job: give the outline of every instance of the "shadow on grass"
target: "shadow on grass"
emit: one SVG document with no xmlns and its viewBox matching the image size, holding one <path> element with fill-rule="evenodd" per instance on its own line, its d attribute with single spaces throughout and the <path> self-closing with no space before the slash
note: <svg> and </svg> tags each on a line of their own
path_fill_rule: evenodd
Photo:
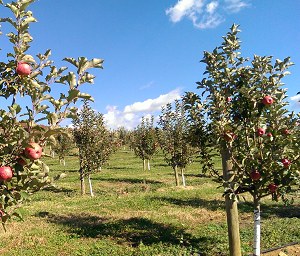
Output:
<svg viewBox="0 0 300 256">
<path fill-rule="evenodd" d="M 221 200 L 207 200 L 199 198 L 195 198 L 181 199 L 170 197 L 151 197 L 150 200 L 154 200 L 165 201 L 172 205 L 173 204 L 180 206 L 187 206 L 205 208 L 210 211 L 223 210 L 225 211 L 225 201 Z M 274 204 L 261 204 L 261 216 L 264 218 L 278 217 L 279 218 L 294 218 L 292 217 L 300 218 L 300 205 L 295 205 L 285 206 L 273 203 Z M 241 213 L 253 213 L 253 202 L 243 202 L 238 204 L 238 211 Z"/>
<path fill-rule="evenodd" d="M 115 182 L 124 182 L 134 184 L 140 184 L 144 183 L 144 179 L 140 179 L 124 178 L 110 178 L 100 177 L 98 178 L 93 178 L 93 180 L 97 180 L 110 182 L 114 183 Z M 149 184 L 164 184 L 163 182 L 147 179 L 146 178 L 146 183 Z"/>
<path fill-rule="evenodd" d="M 36 215 L 45 218 L 50 222 L 53 223 L 66 226 L 69 233 L 74 233 L 82 237 L 93 238 L 101 238 L 105 237 L 115 239 L 121 244 L 127 244 L 134 247 L 138 246 L 141 242 L 145 245 L 151 245 L 160 243 L 177 245 L 179 244 L 190 245 L 197 250 L 204 250 L 219 241 L 216 237 L 211 237 L 206 235 L 195 238 L 193 235 L 186 233 L 182 227 L 178 227 L 157 222 L 144 218 L 138 218 L 136 217 L 128 219 L 111 220 L 86 214 L 54 215 L 47 212 L 42 212 Z"/>
<path fill-rule="evenodd" d="M 46 191 L 50 191 L 54 193 L 73 193 L 76 191 L 72 189 L 69 189 L 61 187 L 47 187 L 42 190 Z"/>
</svg>

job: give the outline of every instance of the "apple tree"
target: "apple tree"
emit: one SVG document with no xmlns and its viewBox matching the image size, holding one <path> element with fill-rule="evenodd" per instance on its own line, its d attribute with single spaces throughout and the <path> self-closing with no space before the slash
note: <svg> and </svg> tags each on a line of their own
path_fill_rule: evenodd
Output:
<svg viewBox="0 0 300 256">
<path fill-rule="evenodd" d="M 70 72 L 66 73 L 66 67 L 57 68 L 49 58 L 52 50 L 46 50 L 44 54 L 39 53 L 35 57 L 27 53 L 33 40 L 29 32 L 29 26 L 36 21 L 32 12 L 27 9 L 34 0 L 18 0 L 5 5 L 12 13 L 12 18 L 0 18 L 0 24 L 5 23 L 9 25 L 7 38 L 12 45 L 12 49 L 7 51 L 6 60 L 0 61 L 0 94 L 7 107 L 0 109 L 0 173 L 2 173 L 0 183 L 0 198 L 1 220 L 3 224 L 13 215 L 22 218 L 22 204 L 34 193 L 48 186 L 59 177 L 50 178 L 49 167 L 43 162 L 42 149 L 48 140 L 53 140 L 53 135 L 60 133 L 60 124 L 64 119 L 72 117 L 78 111 L 74 105 L 79 98 L 92 99 L 90 95 L 80 92 L 79 87 L 86 82 L 93 83 L 94 76 L 87 72 L 87 68 L 102 68 L 102 59 L 93 59 L 89 61 L 83 57 L 76 60 L 72 58 L 63 59 L 75 65 L 77 74 Z M 54 98 L 50 92 L 56 82 L 61 90 L 60 97 Z M 2 9 L 4 1 L 0 0 L 0 5 Z"/>
<path fill-rule="evenodd" d="M 172 108 L 172 104 L 170 103 L 162 107 L 162 114 L 160 117 L 159 125 L 161 129 L 161 132 L 159 132 L 159 139 L 160 145 L 163 151 L 166 162 L 173 168 L 175 177 L 176 186 L 179 186 L 179 181 L 178 168 L 180 168 L 184 187 L 185 185 L 184 170 L 186 167 L 192 160 L 194 153 L 194 149 L 188 141 L 189 125 L 187 117 L 185 112 L 184 103 L 177 100 L 175 102 L 175 109 Z"/>
<path fill-rule="evenodd" d="M 134 150 L 136 156 L 141 158 L 143 161 L 143 170 L 146 170 L 146 159 L 147 161 L 148 170 L 150 170 L 150 161 L 153 157 L 158 151 L 158 145 L 154 124 L 154 116 L 151 116 L 151 119 L 143 117 L 142 118 L 141 124 L 137 126 L 137 127 L 134 131 L 134 140 L 132 146 Z"/>
<path fill-rule="evenodd" d="M 63 128 L 61 131 L 61 133 L 54 135 L 55 140 L 53 144 L 51 144 L 51 150 L 57 154 L 59 159 L 60 165 L 63 161 L 63 165 L 65 165 L 65 157 L 70 154 L 75 145 L 74 146 L 74 141 L 71 129 L 67 128 Z"/>
<path fill-rule="evenodd" d="M 189 119 L 193 126 L 192 138 L 196 138 L 197 133 L 202 136 L 198 140 L 204 161 L 208 163 L 203 167 L 216 173 L 212 159 L 216 151 L 222 157 L 223 173 L 222 181 L 225 189 L 225 194 L 229 235 L 230 255 L 240 255 L 237 216 L 232 214 L 237 212 L 235 203 L 241 194 L 247 192 L 252 195 L 254 206 L 254 255 L 260 255 L 260 199 L 269 196 L 276 200 L 280 197 L 286 200 L 285 195 L 292 190 L 293 185 L 299 185 L 299 174 L 298 170 L 300 166 L 299 143 L 299 115 L 286 109 L 287 90 L 283 88 L 282 78 L 289 74 L 288 68 L 293 64 L 288 57 L 282 61 L 278 59 L 274 61 L 272 56 L 254 56 L 252 60 L 241 56 L 241 42 L 238 36 L 239 26 L 234 24 L 226 35 L 221 46 L 216 48 L 211 52 L 204 51 L 204 56 L 201 62 L 205 63 L 206 67 L 205 76 L 201 82 L 197 82 L 198 87 L 201 91 L 201 96 L 191 92 L 186 93 L 185 97 L 186 107 L 189 111 Z"/>
<path fill-rule="evenodd" d="M 77 114 L 77 118 L 73 118 L 73 133 L 75 142 L 79 151 L 80 167 L 81 193 L 83 196 L 85 193 L 85 188 L 84 179 L 87 175 L 89 182 L 90 192 L 93 197 L 92 187 L 91 184 L 90 175 L 92 172 L 96 172 L 100 170 L 102 165 L 107 162 L 111 154 L 115 151 L 115 146 L 114 137 L 112 137 L 109 131 L 105 128 L 105 124 L 103 118 L 103 114 L 95 111 L 92 109 L 87 100 L 84 100 L 84 104 L 81 110 Z"/>
</svg>

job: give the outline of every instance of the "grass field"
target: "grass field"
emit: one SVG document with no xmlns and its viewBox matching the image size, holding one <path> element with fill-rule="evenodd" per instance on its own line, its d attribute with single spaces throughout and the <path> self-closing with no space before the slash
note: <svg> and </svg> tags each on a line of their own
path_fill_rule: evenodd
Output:
<svg viewBox="0 0 300 256">
<path fill-rule="evenodd" d="M 0 232 L 0 255 L 18 256 L 23 255 L 119 255 L 150 255 L 202 255 L 228 255 L 227 227 L 222 188 L 217 188 L 219 184 L 212 178 L 201 174 L 201 168 L 197 162 L 193 163 L 186 171 L 186 186 L 174 187 L 175 182 L 172 169 L 166 165 L 161 156 L 157 156 L 151 163 L 151 171 L 142 171 L 142 161 L 134 156 L 129 150 L 120 150 L 111 157 L 110 166 L 103 166 L 101 173 L 96 173 L 91 176 L 95 197 L 90 197 L 87 180 L 86 185 L 87 196 L 80 196 L 79 165 L 77 156 L 70 156 L 66 158 L 66 166 L 60 165 L 58 159 L 43 158 L 54 174 L 65 172 L 68 176 L 64 179 L 57 182 L 57 187 L 43 190 L 33 196 L 31 202 L 24 206 L 25 212 L 24 222 L 13 218 L 7 224 L 8 232 Z M 262 203 L 262 240 L 261 251 L 300 240 L 300 218 L 299 200 L 292 206 L 285 206 L 280 202 L 276 203 L 267 198 Z M 252 204 L 250 196 L 249 201 L 239 203 L 240 221 L 240 228 L 243 256 L 252 252 L 253 228 Z"/>
</svg>

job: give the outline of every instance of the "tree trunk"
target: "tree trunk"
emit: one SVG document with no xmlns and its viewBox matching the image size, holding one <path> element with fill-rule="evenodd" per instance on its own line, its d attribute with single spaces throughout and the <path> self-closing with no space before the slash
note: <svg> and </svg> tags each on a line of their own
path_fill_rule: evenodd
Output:
<svg viewBox="0 0 300 256">
<path fill-rule="evenodd" d="M 175 178 L 176 186 L 179 186 L 179 181 L 178 170 L 178 166 L 176 165 L 173 167 L 174 171 Z"/>
<path fill-rule="evenodd" d="M 150 170 L 150 161 L 151 160 L 147 159 L 147 164 L 149 172 Z"/>
<path fill-rule="evenodd" d="M 85 195 L 85 185 L 84 176 L 84 172 L 81 168 L 80 172 L 80 176 L 81 186 L 81 195 Z"/>
<path fill-rule="evenodd" d="M 258 197 L 256 196 L 255 195 L 254 202 L 254 238 L 253 251 L 253 255 L 255 256 L 259 256 L 260 254 L 260 236 L 261 232 L 260 217 L 260 202 Z"/>
<path fill-rule="evenodd" d="M 186 186 L 184 174 L 184 170 L 185 169 L 181 168 L 181 173 L 183 184 L 183 186 Z"/>
<path fill-rule="evenodd" d="M 239 229 L 238 211 L 237 206 L 237 201 L 232 199 L 230 199 L 230 195 L 226 193 L 225 200 L 226 212 L 227 216 L 228 232 L 229 244 L 230 256 L 241 256 L 240 238 Z M 221 154 L 222 154 L 222 158 L 223 176 L 225 182 L 224 185 L 225 188 L 231 188 L 231 182 L 233 181 L 234 177 L 233 162 L 232 164 L 231 155 L 229 149 L 224 149 Z"/>
<path fill-rule="evenodd" d="M 144 158 L 143 160 L 143 169 L 145 172 L 146 168 L 146 163 Z"/>
<path fill-rule="evenodd" d="M 91 184 L 90 174 L 88 174 L 89 187 L 91 196 L 94 196 L 92 188 L 92 182 Z"/>
</svg>

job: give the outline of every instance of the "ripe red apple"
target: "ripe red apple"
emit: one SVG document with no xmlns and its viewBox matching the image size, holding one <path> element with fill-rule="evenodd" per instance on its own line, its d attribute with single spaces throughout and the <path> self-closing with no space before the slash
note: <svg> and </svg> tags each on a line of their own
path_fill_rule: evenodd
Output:
<svg viewBox="0 0 300 256">
<path fill-rule="evenodd" d="M 272 137 L 273 136 L 272 133 L 268 133 L 267 135 L 268 137 Z"/>
<path fill-rule="evenodd" d="M 285 130 L 282 130 L 281 134 L 282 132 L 282 135 L 288 135 L 290 133 L 288 129 L 283 129 Z"/>
<path fill-rule="evenodd" d="M 155 143 L 154 146 L 155 147 L 159 144 L 157 143 Z"/>
<path fill-rule="evenodd" d="M 275 192 L 277 190 L 277 186 L 274 184 L 269 184 L 268 188 L 269 188 L 270 191 Z"/>
<path fill-rule="evenodd" d="M 261 136 L 265 134 L 265 130 L 263 128 L 259 128 L 257 131 L 257 133 L 260 137 Z"/>
<path fill-rule="evenodd" d="M 235 136 L 234 133 L 232 133 L 228 131 L 227 131 L 225 135 L 224 134 L 224 138 L 226 141 L 230 141 L 233 140 Z"/>
<path fill-rule="evenodd" d="M 124 192 L 123 190 L 122 194 L 126 194 L 125 190 Z"/>
<path fill-rule="evenodd" d="M 286 169 L 290 164 L 290 161 L 287 159 L 282 159 L 281 161 L 283 164 Z"/>
<path fill-rule="evenodd" d="M 4 213 L 1 209 L 0 212 L 0 221 L 4 215 Z"/>
<path fill-rule="evenodd" d="M 12 170 L 10 166 L 3 166 L 1 167 L 0 168 L 0 180 L 3 181 L 7 181 L 11 180 L 11 179 L 13 175 L 13 174 Z"/>
<path fill-rule="evenodd" d="M 269 96 L 265 96 L 262 101 L 264 105 L 268 106 L 272 104 L 273 102 L 273 98 Z"/>
<path fill-rule="evenodd" d="M 226 102 L 230 102 L 231 101 L 231 97 L 227 97 L 226 100 Z"/>
<path fill-rule="evenodd" d="M 254 180 L 258 180 L 260 177 L 260 173 L 258 171 L 254 171 L 250 173 L 251 178 Z"/>
<path fill-rule="evenodd" d="M 17 71 L 17 74 L 24 76 L 28 76 L 31 72 L 31 67 L 28 63 L 20 62 L 19 62 L 17 66 L 16 73 Z"/>
<path fill-rule="evenodd" d="M 31 160 L 35 160 L 40 158 L 42 154 L 42 150 L 41 146 L 37 143 L 30 143 L 28 144 L 32 146 L 32 149 L 31 147 L 25 148 L 25 157 L 26 157 Z"/>
</svg>

